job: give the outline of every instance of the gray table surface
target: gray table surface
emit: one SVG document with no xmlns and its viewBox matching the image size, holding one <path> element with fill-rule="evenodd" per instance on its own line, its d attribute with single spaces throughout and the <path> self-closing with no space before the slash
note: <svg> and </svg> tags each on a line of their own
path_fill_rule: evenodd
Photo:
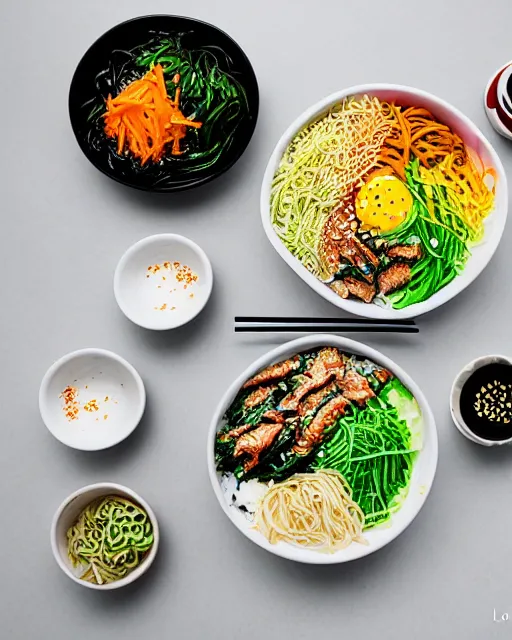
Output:
<svg viewBox="0 0 512 640">
<path fill-rule="evenodd" d="M 279 340 L 236 337 L 231 329 L 234 314 L 331 314 L 336 310 L 306 286 L 270 247 L 260 223 L 259 189 L 266 162 L 281 132 L 307 106 L 333 91 L 360 82 L 389 81 L 420 87 L 446 99 L 469 115 L 492 141 L 511 176 L 512 146 L 493 132 L 482 109 L 482 91 L 492 71 L 511 58 L 512 3 L 508 0 L 389 0 L 343 1 L 244 0 L 124 1 L 5 0 L 0 23 L 2 140 L 0 157 L 3 221 L 0 244 L 3 269 L 1 328 L 2 397 L 0 638 L 7 640 L 110 638 L 114 640 L 144 638 L 279 640 L 291 638 L 498 638 L 512 635 L 511 485 L 512 451 L 482 449 L 465 441 L 452 426 L 448 408 L 449 387 L 456 372 L 473 357 L 494 352 L 510 352 L 512 237 L 509 225 L 494 259 L 476 282 L 451 303 L 420 319 L 418 337 L 360 336 L 402 365 L 423 388 L 437 418 L 440 446 L 438 473 L 429 501 L 411 527 L 389 547 L 359 562 L 329 567 L 303 566 L 271 556 L 242 537 L 223 514 L 210 487 L 205 460 L 205 443 L 211 412 L 233 377 Z M 171 197 L 138 193 L 104 178 L 82 156 L 68 123 L 67 94 L 73 70 L 84 51 L 102 32 L 130 16 L 157 13 L 185 13 L 220 25 L 242 45 L 254 64 L 261 90 L 261 111 L 255 136 L 243 158 L 226 176 L 201 189 Z M 157 511 L 163 535 L 157 563 L 146 577 L 127 589 L 109 593 L 92 592 L 72 583 L 58 568 L 49 549 L 49 527 L 54 511 L 63 498 L 82 485 L 103 480 L 122 482 L 143 495 Z M 42 425 L 37 402 L 39 383 L 48 366 L 64 353 L 86 346 L 106 347 L 126 357 L 141 373 L 149 393 L 146 415 L 134 435 L 118 447 L 101 453 L 76 452 L 58 443 Z M 117 308 L 112 291 L 113 270 L 123 250 L 141 237 L 160 232 L 179 232 L 197 241 L 211 258 L 216 278 L 211 302 L 195 323 L 174 332 L 149 332 L 132 325 Z M 493 622 L 495 616 L 509 612 L 511 621 Z"/>
</svg>

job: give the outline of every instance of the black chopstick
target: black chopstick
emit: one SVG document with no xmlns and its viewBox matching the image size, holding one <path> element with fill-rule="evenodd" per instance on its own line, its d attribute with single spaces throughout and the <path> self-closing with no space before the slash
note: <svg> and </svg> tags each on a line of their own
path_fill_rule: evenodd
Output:
<svg viewBox="0 0 512 640">
<path fill-rule="evenodd" d="M 371 332 L 418 333 L 419 329 L 415 324 L 414 320 L 388 320 L 370 319 L 318 318 L 296 317 L 298 318 L 280 317 L 235 316 L 235 332 L 320 332 L 324 331 L 339 332 Z"/>
</svg>

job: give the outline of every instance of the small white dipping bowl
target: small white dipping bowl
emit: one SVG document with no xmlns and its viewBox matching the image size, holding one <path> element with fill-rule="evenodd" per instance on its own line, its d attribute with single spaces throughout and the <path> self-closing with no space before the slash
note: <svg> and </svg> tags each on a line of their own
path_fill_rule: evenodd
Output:
<svg viewBox="0 0 512 640">
<path fill-rule="evenodd" d="M 129 248 L 119 261 L 114 276 L 114 292 L 117 303 L 122 311 L 132 322 L 146 329 L 165 330 L 176 328 L 187 323 L 200 313 L 209 299 L 213 283 L 213 274 L 210 262 L 204 251 L 190 239 L 174 234 L 162 234 L 144 238 Z M 176 262 L 187 267 L 197 276 L 197 281 L 190 283 L 177 281 L 176 276 L 179 272 L 179 267 L 167 268 L 162 265 Z M 156 265 L 159 271 L 149 270 Z"/>
<path fill-rule="evenodd" d="M 145 408 L 146 398 L 144 385 L 140 376 L 133 366 L 119 356 L 107 350 L 89 348 L 73 352 L 61 358 L 50 367 L 42 381 L 39 394 L 39 405 L 42 418 L 49 431 L 60 441 L 70 447 L 83 450 L 98 450 L 107 448 L 119 443 L 132 433 L 140 421 Z M 68 386 L 78 390 L 75 405 L 66 405 L 62 393 Z M 66 413 L 66 406 L 70 409 L 75 408 L 76 417 L 72 420 Z"/>
<path fill-rule="evenodd" d="M 475 371 L 484 366 L 495 363 L 503 364 L 512 366 L 512 360 L 506 356 L 500 355 L 490 355 L 480 357 L 472 361 L 462 369 L 456 377 L 453 383 L 450 395 L 450 409 L 453 421 L 459 432 L 471 441 L 483 446 L 492 447 L 512 443 L 512 438 L 501 440 L 488 440 L 479 436 L 472 431 L 465 422 L 462 416 L 460 408 L 460 399 L 462 389 L 468 379 Z"/>
<path fill-rule="evenodd" d="M 86 486 L 73 493 L 64 500 L 54 515 L 51 527 L 51 546 L 56 561 L 64 573 L 75 582 L 87 588 L 99 590 L 113 590 L 127 585 L 133 582 L 146 572 L 153 562 L 158 550 L 159 542 L 159 528 L 155 514 L 147 502 L 139 495 L 127 487 L 113 483 L 106 482 Z M 74 523 L 83 509 L 96 499 L 108 495 L 117 495 L 132 500 L 145 510 L 149 517 L 153 527 L 154 542 L 141 564 L 125 577 L 111 583 L 100 585 L 79 579 L 80 568 L 74 568 L 67 554 L 67 531 Z"/>
</svg>

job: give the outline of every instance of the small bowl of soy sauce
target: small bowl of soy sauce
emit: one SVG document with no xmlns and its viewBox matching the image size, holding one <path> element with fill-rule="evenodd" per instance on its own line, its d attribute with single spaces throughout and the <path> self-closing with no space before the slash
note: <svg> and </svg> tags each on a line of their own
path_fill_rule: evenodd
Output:
<svg viewBox="0 0 512 640">
<path fill-rule="evenodd" d="M 454 423 L 460 432 L 470 440 L 478 444 L 489 447 L 512 443 L 512 360 L 503 355 L 491 355 L 479 358 L 469 363 L 457 376 L 452 387 L 450 401 L 451 412 Z"/>
</svg>

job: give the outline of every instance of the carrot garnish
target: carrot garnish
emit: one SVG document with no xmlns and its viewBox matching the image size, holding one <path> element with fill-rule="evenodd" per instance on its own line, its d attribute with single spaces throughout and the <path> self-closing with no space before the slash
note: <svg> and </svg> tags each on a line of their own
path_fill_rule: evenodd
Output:
<svg viewBox="0 0 512 640">
<path fill-rule="evenodd" d="M 203 123 L 187 119 L 179 108 L 181 89 L 177 86 L 174 101 L 168 96 L 162 67 L 159 63 L 142 78 L 131 83 L 114 99 L 110 94 L 105 102 L 107 110 L 104 115 L 106 136 L 117 139 L 117 153 L 130 152 L 144 164 L 150 159 L 154 162 L 158 162 L 164 154 L 167 145 L 172 143 L 171 154 L 176 155 L 183 153 L 179 142 L 186 136 L 187 127 L 200 128 Z"/>
</svg>

